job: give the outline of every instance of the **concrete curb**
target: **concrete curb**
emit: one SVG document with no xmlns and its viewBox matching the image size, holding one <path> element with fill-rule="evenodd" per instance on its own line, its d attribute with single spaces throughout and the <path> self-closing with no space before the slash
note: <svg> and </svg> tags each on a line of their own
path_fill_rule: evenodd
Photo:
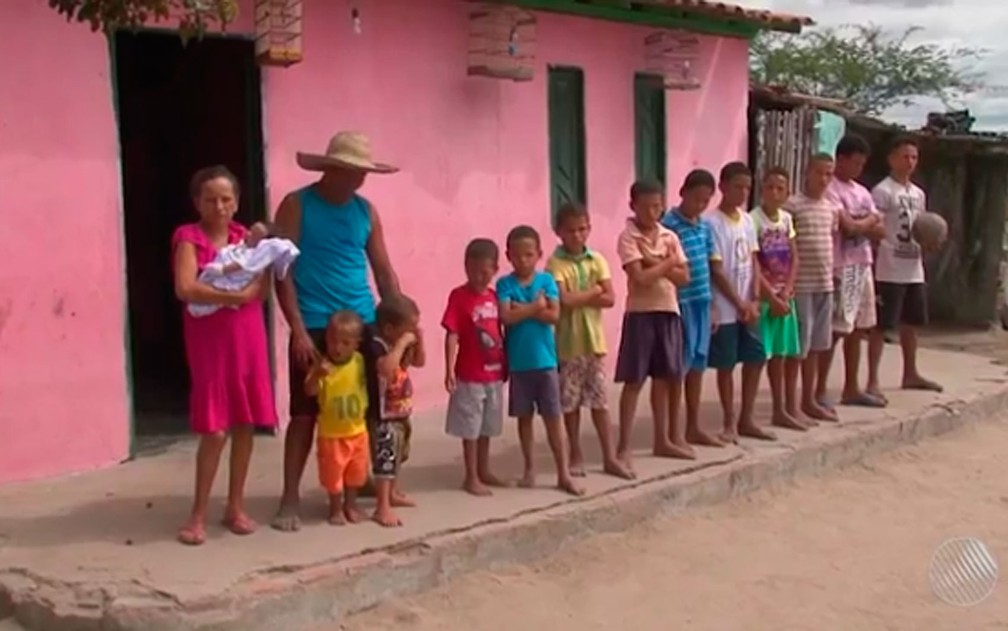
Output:
<svg viewBox="0 0 1008 631">
<path fill-rule="evenodd" d="M 27 569 L 0 576 L 0 618 L 13 617 L 27 629 L 41 631 L 176 631 L 199 629 L 210 631 L 268 631 L 312 628 L 331 623 L 390 598 L 428 590 L 464 573 L 487 568 L 500 563 L 531 562 L 552 554 L 566 543 L 590 535 L 622 530 L 657 515 L 717 502 L 836 467 L 848 466 L 872 455 L 961 428 L 975 421 L 986 421 L 1008 405 L 1008 385 L 974 399 L 934 405 L 916 416 L 844 425 L 828 431 L 832 434 L 821 442 L 754 455 L 742 455 L 645 480 L 581 500 L 566 501 L 499 520 L 430 535 L 387 548 L 368 550 L 347 558 L 332 559 L 308 566 L 276 567 L 244 576 L 228 592 L 191 602 L 134 585 L 119 588 L 57 583 L 34 576 Z"/>
</svg>

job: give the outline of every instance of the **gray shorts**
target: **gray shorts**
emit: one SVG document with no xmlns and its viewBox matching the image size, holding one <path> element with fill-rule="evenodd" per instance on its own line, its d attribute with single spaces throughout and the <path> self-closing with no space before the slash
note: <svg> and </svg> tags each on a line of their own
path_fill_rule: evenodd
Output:
<svg viewBox="0 0 1008 631">
<path fill-rule="evenodd" d="M 805 357 L 811 352 L 827 351 L 832 347 L 833 292 L 809 292 L 796 294 L 795 299 L 798 317 L 801 358 Z"/>
<path fill-rule="evenodd" d="M 474 440 L 485 437 L 495 437 L 501 435 L 503 422 L 503 387 L 500 381 L 486 383 L 458 382 L 449 400 L 446 422 L 446 433 L 451 436 L 465 440 Z"/>
<path fill-rule="evenodd" d="M 509 388 L 509 417 L 531 417 L 537 412 L 545 419 L 555 419 L 562 416 L 562 410 L 560 396 L 559 378 L 557 369 L 522 371 L 510 373 Z"/>
</svg>

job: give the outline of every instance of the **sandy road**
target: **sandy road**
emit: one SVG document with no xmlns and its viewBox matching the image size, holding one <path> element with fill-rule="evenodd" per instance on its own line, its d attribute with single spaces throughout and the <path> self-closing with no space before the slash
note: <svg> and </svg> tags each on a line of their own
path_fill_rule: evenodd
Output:
<svg viewBox="0 0 1008 631">
<path fill-rule="evenodd" d="M 991 597 L 973 608 L 947 606 L 931 594 L 926 571 L 934 549 L 948 537 L 976 536 L 987 544 L 1000 563 L 1008 561 L 1008 413 L 1004 419 L 877 458 L 858 466 L 715 506 L 649 522 L 627 532 L 594 538 L 567 548 L 536 566 L 511 566 L 467 576 L 439 590 L 388 604 L 350 619 L 339 628 L 348 631 L 415 630 L 554 631 L 598 629 L 740 631 L 786 630 L 803 631 L 911 630 L 919 631 L 1008 629 L 1008 568 Z"/>
</svg>

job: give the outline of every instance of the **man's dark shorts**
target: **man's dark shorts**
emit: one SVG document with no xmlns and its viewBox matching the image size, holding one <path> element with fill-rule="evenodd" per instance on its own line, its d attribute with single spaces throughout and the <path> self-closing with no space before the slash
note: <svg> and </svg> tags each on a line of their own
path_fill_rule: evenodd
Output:
<svg viewBox="0 0 1008 631">
<path fill-rule="evenodd" d="M 293 340 L 291 339 L 288 346 L 289 386 L 290 393 L 289 412 L 292 419 L 308 417 L 314 420 L 319 411 L 316 398 L 305 394 L 304 384 L 307 376 L 306 372 L 295 359 L 293 353 Z M 372 351 L 374 330 L 372 326 L 366 324 L 360 352 L 364 356 L 369 404 L 366 413 L 366 419 L 369 427 L 376 427 L 379 417 L 379 390 L 375 356 Z M 308 333 L 319 352 L 324 352 L 325 344 L 325 329 L 309 329 Z"/>
</svg>

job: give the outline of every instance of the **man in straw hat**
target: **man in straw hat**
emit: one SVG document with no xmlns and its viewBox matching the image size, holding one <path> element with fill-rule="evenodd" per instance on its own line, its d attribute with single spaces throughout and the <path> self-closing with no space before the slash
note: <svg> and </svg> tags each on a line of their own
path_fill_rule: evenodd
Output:
<svg viewBox="0 0 1008 631">
<path fill-rule="evenodd" d="M 397 168 L 373 161 L 368 139 L 360 133 L 341 132 L 332 137 L 324 154 L 297 153 L 297 164 L 305 170 L 322 173 L 318 181 L 287 195 L 279 206 L 276 217 L 276 232 L 298 244 L 301 252 L 292 273 L 277 285 L 278 302 L 291 329 L 289 350 L 290 422 L 285 436 L 283 493 L 272 526 L 281 531 L 294 531 L 300 528 L 300 483 L 313 442 L 318 403 L 303 390 L 307 371 L 324 347 L 326 326 L 332 314 L 341 310 L 353 310 L 369 325 L 374 323 L 376 303 L 368 281 L 368 267 L 373 273 L 378 291 L 382 298 L 399 293 L 398 280 L 389 257 L 379 216 L 373 205 L 357 193 L 369 173 L 393 174 Z M 373 403 L 379 400 L 369 330 L 361 347 L 368 369 L 368 397 Z M 379 406 L 369 405 L 368 421 L 373 424 Z"/>
</svg>

